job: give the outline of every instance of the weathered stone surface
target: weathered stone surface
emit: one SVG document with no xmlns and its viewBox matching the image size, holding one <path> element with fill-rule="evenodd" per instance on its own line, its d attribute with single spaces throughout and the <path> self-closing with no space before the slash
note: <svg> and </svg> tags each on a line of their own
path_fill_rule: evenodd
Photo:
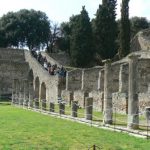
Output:
<svg viewBox="0 0 150 150">
<path fill-rule="evenodd" d="M 100 91 L 96 90 L 98 91 L 92 91 L 89 93 L 89 97 L 92 97 L 93 99 L 93 109 L 99 111 L 103 112 L 104 104 L 104 93 Z"/>
<path fill-rule="evenodd" d="M 104 116 L 103 120 L 104 124 L 112 124 L 112 86 L 109 85 L 112 83 L 112 77 L 111 79 L 112 73 L 111 64 L 109 60 L 106 60 L 104 70 L 105 68 L 104 73 Z"/>
<path fill-rule="evenodd" d="M 88 93 L 84 91 L 78 90 L 79 91 L 74 91 L 74 101 L 78 101 L 79 107 L 80 107 L 84 108 L 85 106 L 85 98 L 88 97 L 89 94 Z"/>
<path fill-rule="evenodd" d="M 71 104 L 73 100 L 73 92 L 71 91 L 66 90 L 62 90 L 61 96 L 62 98 L 66 103 L 67 104 L 71 105 Z"/>
<path fill-rule="evenodd" d="M 49 109 L 50 107 L 50 112 L 54 112 L 55 110 L 55 104 L 51 102 L 50 101 L 50 105 Z"/>
<path fill-rule="evenodd" d="M 63 103 L 59 103 L 59 114 L 65 114 L 65 104 Z"/>
<path fill-rule="evenodd" d="M 117 113 L 126 114 L 127 114 L 128 110 L 128 98 L 127 93 L 115 92 L 117 93 L 112 93 L 112 97 L 113 107 L 113 111 L 114 109 Z"/>
<path fill-rule="evenodd" d="M 78 101 L 72 101 L 72 117 L 77 117 L 78 104 Z"/>
<path fill-rule="evenodd" d="M 138 56 L 131 55 L 129 58 L 129 89 L 128 96 L 129 94 L 128 99 L 129 99 L 128 102 L 128 128 L 135 129 L 137 129 L 139 126 L 139 102 L 137 90 L 137 82 L 138 60 Z"/>
<path fill-rule="evenodd" d="M 137 33 L 137 34 L 134 38 L 131 43 L 131 52 L 135 51 L 146 50 L 150 50 L 150 28 L 148 29 L 146 29 Z"/>
<path fill-rule="evenodd" d="M 85 102 L 85 119 L 89 120 L 93 120 L 92 119 L 93 115 L 92 117 L 93 111 L 93 98 L 89 97 L 86 97 Z"/>
</svg>

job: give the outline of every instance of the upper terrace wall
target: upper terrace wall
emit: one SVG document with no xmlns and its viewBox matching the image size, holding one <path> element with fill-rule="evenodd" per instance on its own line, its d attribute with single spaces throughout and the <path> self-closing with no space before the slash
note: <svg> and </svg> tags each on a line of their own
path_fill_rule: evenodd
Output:
<svg viewBox="0 0 150 150">
<path fill-rule="evenodd" d="M 29 66 L 27 62 L 25 62 L 24 56 L 24 52 L 23 50 L 11 49 L 5 49 L 1 48 L 0 51 L 0 93 L 1 95 L 10 94 L 12 93 L 12 81 L 14 78 L 23 79 L 27 78 L 29 71 Z"/>
<path fill-rule="evenodd" d="M 12 49 L 10 49 L 0 48 L 0 60 L 9 60 L 23 62 L 25 61 L 24 54 L 24 50 Z"/>
</svg>

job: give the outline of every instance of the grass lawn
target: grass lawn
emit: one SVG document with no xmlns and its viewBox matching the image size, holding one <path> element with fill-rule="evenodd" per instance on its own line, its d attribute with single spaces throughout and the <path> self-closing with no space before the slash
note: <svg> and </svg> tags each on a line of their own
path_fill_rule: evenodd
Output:
<svg viewBox="0 0 150 150">
<path fill-rule="evenodd" d="M 0 150 L 88 150 L 88 147 L 95 144 L 102 147 L 102 150 L 148 150 L 150 147 L 150 141 L 145 139 L 135 138 L 126 134 L 114 132 L 103 130 L 96 128 L 87 126 L 83 124 L 78 123 L 60 119 L 58 118 L 52 117 L 35 112 L 25 110 L 1 103 L 0 104 Z"/>
</svg>

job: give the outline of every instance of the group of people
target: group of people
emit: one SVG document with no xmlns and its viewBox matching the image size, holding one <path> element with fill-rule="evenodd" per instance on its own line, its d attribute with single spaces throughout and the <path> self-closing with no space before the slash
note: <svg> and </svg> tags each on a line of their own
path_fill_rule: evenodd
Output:
<svg viewBox="0 0 150 150">
<path fill-rule="evenodd" d="M 37 52 L 33 50 L 31 52 L 32 56 L 36 58 L 37 60 L 45 69 L 46 70 L 48 71 L 50 75 L 54 75 L 58 74 L 60 78 L 61 77 L 66 77 L 66 71 L 64 67 L 63 66 L 59 67 L 58 68 L 57 64 L 52 65 L 50 62 L 48 62 L 45 56 L 43 57 L 41 53 L 42 52 Z"/>
</svg>

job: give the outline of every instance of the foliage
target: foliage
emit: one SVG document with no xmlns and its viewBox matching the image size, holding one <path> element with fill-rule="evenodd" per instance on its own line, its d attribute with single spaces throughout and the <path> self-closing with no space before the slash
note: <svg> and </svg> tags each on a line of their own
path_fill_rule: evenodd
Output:
<svg viewBox="0 0 150 150">
<path fill-rule="evenodd" d="M 115 20 L 116 16 L 116 11 L 115 13 L 116 7 L 116 0 L 103 0 L 103 4 L 101 5 L 99 5 L 99 7 L 96 13 L 96 17 L 94 21 L 93 22 L 93 29 L 95 40 L 94 38 L 95 43 L 94 43 L 96 47 L 96 51 L 102 58 L 103 59 L 113 58 L 117 51 L 116 50 L 116 43 L 117 29 L 117 25 Z"/>
<path fill-rule="evenodd" d="M 134 37 L 136 33 L 140 32 L 139 31 L 144 29 L 149 28 L 149 24 L 148 20 L 144 17 L 140 17 L 134 16 L 136 17 L 132 17 L 130 20 L 131 28 L 131 37 Z"/>
<path fill-rule="evenodd" d="M 128 53 L 129 55 L 130 49 L 130 27 L 129 12 L 129 1 L 131 0 L 122 0 L 121 13 L 121 17 L 120 32 L 120 36 L 119 34 L 120 41 L 119 56 L 120 58 L 125 57 Z"/>
<path fill-rule="evenodd" d="M 61 34 L 61 38 L 59 40 L 59 48 L 64 51 L 66 51 L 70 56 L 70 41 L 71 31 L 70 22 L 63 22 L 60 26 Z"/>
<path fill-rule="evenodd" d="M 81 12 L 80 15 L 72 16 L 74 17 L 70 18 L 71 26 L 71 37 L 70 46 L 71 60 L 73 65 L 77 67 L 85 67 L 90 63 L 93 58 L 94 51 L 93 51 L 92 47 L 93 43 L 92 34 L 92 29 L 89 17 L 87 11 L 86 12 L 85 7 L 83 7 Z"/>
<path fill-rule="evenodd" d="M 51 28 L 51 33 L 49 35 L 49 39 L 47 45 L 47 52 L 49 53 L 53 53 L 58 44 L 58 43 L 60 39 L 60 29 L 58 24 L 56 23 L 52 23 Z"/>
<path fill-rule="evenodd" d="M 1 44 L 2 46 L 9 47 L 13 46 L 18 47 L 22 47 L 26 46 L 30 49 L 32 49 L 38 47 L 45 46 L 49 39 L 50 29 L 50 24 L 48 18 L 45 13 L 44 13 L 40 11 L 22 9 L 22 10 L 19 11 L 14 13 L 15 12 L 10 12 L 5 15 L 4 14 L 0 20 L 0 33 L 4 35 L 4 36 L 3 40 L 5 41 L 3 45 Z M 1 34 L 0 38 L 2 36 Z"/>
</svg>

